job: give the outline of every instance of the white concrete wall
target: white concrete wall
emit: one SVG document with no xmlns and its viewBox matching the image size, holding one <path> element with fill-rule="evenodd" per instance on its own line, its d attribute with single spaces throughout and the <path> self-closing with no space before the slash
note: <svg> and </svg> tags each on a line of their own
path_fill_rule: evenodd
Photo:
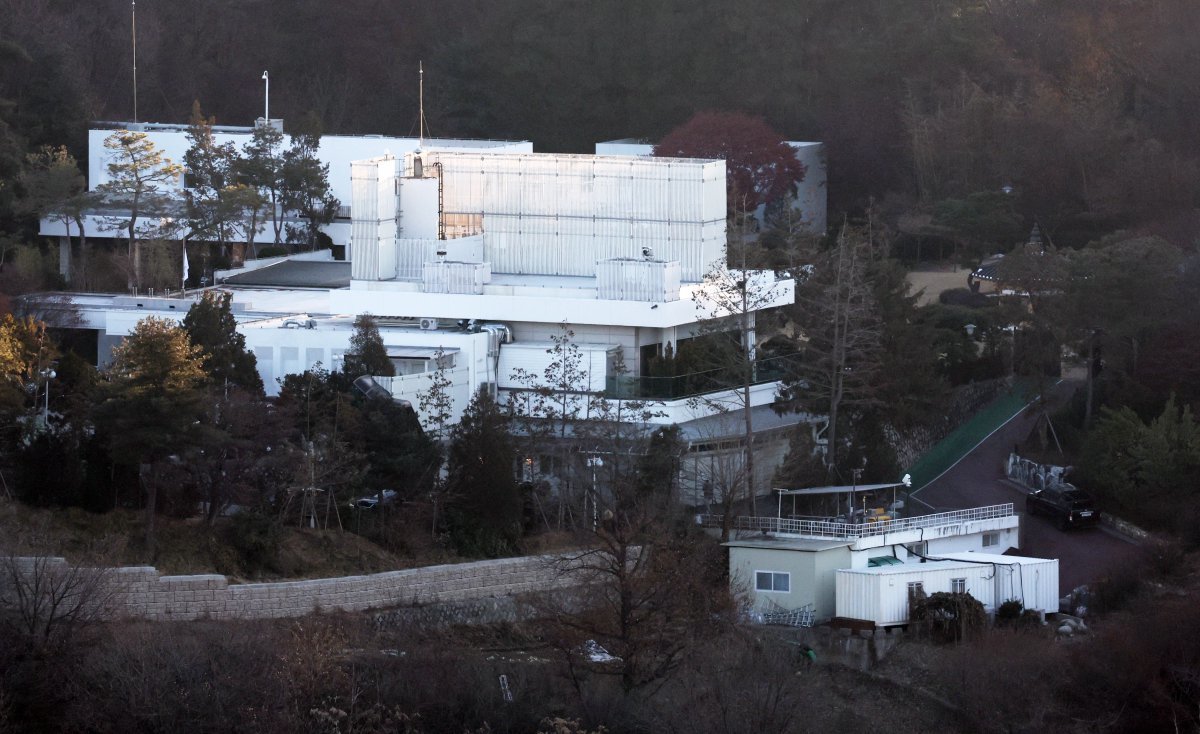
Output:
<svg viewBox="0 0 1200 734">
<path fill-rule="evenodd" d="M 326 135 L 321 138 L 318 156 L 322 162 L 330 165 L 329 178 L 332 192 L 345 206 L 351 203 L 350 162 L 389 154 L 400 157 L 417 149 L 419 139 L 370 135 L 352 136 Z M 532 143 L 527 141 L 480 141 L 427 139 L 425 145 L 426 149 L 456 150 L 483 153 L 500 151 L 526 153 L 532 152 Z M 106 149 L 102 142 L 117 130 L 92 128 L 89 132 L 88 169 L 89 191 L 108 180 Z M 148 137 L 165 156 L 180 165 L 189 146 L 185 129 L 173 130 L 147 130 Z M 243 133 L 213 133 L 217 144 L 232 142 L 241 150 L 252 137 L 248 131 Z M 285 136 L 283 142 L 284 150 L 291 145 L 290 136 Z"/>
</svg>

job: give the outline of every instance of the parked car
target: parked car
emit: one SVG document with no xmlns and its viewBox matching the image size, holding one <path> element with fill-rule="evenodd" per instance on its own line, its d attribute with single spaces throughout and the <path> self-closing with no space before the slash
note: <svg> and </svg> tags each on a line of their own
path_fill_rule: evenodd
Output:
<svg viewBox="0 0 1200 734">
<path fill-rule="evenodd" d="M 1064 483 L 1037 490 L 1033 490 L 1027 495 L 1026 508 L 1029 515 L 1042 514 L 1055 518 L 1060 528 L 1064 530 L 1075 527 L 1095 525 L 1100 521 L 1100 513 L 1093 498 L 1088 494 L 1068 483 Z"/>
<path fill-rule="evenodd" d="M 393 490 L 387 489 L 380 493 L 364 496 L 350 501 L 349 506 L 356 509 L 365 510 L 375 509 L 380 504 L 381 498 L 383 504 L 391 504 L 397 500 L 397 492 Z"/>
</svg>

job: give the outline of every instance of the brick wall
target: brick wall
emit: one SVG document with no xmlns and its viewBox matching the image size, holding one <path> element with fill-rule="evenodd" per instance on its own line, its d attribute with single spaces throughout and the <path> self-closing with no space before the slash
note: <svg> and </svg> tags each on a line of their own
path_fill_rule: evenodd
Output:
<svg viewBox="0 0 1200 734">
<path fill-rule="evenodd" d="M 163 576 L 153 566 L 123 567 L 104 572 L 101 583 L 110 584 L 114 593 L 105 596 L 106 616 L 155 620 L 188 620 L 207 617 L 216 619 L 298 617 L 320 610 L 358 611 L 421 604 L 470 601 L 575 586 L 585 581 L 584 576 L 564 570 L 564 559 L 556 556 L 536 556 L 417 568 L 360 576 L 264 583 L 230 584 L 224 575 Z M 41 565 L 45 573 L 54 573 L 54 569 L 68 569 L 66 562 L 57 558 Z"/>
</svg>

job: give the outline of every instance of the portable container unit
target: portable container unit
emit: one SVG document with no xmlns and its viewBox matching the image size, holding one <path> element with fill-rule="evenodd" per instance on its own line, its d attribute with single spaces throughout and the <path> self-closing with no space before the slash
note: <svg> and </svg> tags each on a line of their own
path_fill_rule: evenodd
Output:
<svg viewBox="0 0 1200 734">
<path fill-rule="evenodd" d="M 908 624 L 910 611 L 910 595 L 915 593 L 918 583 L 925 594 L 960 591 L 969 593 L 990 611 L 1012 598 L 1022 599 L 1026 608 L 1057 612 L 1058 563 L 1056 559 L 1042 559 L 961 552 L 954 560 L 939 560 L 926 563 L 907 563 L 902 565 L 838 570 L 836 576 L 836 616 L 874 621 L 877 626 Z"/>
<path fill-rule="evenodd" d="M 1060 594 L 1059 583 L 1059 563 L 1057 559 L 1049 559 L 971 552 L 941 554 L 937 557 L 949 560 L 972 561 L 993 564 L 996 572 L 994 598 L 996 606 L 1010 599 L 1016 599 L 1022 602 L 1024 608 L 1046 612 L 1058 612 Z"/>
</svg>

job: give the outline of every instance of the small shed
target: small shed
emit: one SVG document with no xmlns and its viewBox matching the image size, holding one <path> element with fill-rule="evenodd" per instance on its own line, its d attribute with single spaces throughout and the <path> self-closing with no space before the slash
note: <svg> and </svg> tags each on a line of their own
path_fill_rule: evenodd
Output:
<svg viewBox="0 0 1200 734">
<path fill-rule="evenodd" d="M 912 563 L 855 569 L 841 569 L 836 572 L 836 616 L 873 621 L 878 627 L 908 624 L 911 598 L 917 593 L 968 592 L 992 612 L 1003 602 L 1012 599 L 1021 600 L 1026 609 L 1058 611 L 1058 560 L 975 553 L 955 553 L 924 563 Z"/>
</svg>

